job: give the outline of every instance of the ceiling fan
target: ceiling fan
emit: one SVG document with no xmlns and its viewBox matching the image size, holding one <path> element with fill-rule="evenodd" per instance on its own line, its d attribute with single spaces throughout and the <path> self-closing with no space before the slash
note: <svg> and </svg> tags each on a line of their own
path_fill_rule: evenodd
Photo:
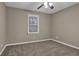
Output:
<svg viewBox="0 0 79 59">
<path fill-rule="evenodd" d="M 54 8 L 53 3 L 49 2 L 44 2 L 44 3 L 40 5 L 37 9 L 39 9 L 43 7 L 44 5 L 45 7 L 46 8 L 50 7 L 48 8 L 53 9 Z"/>
</svg>

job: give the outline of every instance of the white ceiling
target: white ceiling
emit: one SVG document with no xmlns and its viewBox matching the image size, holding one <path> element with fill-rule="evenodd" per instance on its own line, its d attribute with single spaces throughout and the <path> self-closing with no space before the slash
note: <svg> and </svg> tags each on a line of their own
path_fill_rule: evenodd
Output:
<svg viewBox="0 0 79 59">
<path fill-rule="evenodd" d="M 48 14 L 52 14 L 61 10 L 65 8 L 69 7 L 78 3 L 79 2 L 52 2 L 54 7 L 54 9 L 47 8 L 43 7 L 38 10 L 37 11 L 37 7 L 43 3 L 44 2 L 5 2 L 5 5 L 9 7 L 22 8 L 20 9 L 30 10 L 43 12 Z"/>
</svg>

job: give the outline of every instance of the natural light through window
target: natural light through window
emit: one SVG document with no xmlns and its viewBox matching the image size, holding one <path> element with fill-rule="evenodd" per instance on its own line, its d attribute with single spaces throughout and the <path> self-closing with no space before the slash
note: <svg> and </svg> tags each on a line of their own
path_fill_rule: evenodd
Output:
<svg viewBox="0 0 79 59">
<path fill-rule="evenodd" d="M 39 33 L 39 16 L 35 15 L 28 15 L 28 33 Z"/>
</svg>

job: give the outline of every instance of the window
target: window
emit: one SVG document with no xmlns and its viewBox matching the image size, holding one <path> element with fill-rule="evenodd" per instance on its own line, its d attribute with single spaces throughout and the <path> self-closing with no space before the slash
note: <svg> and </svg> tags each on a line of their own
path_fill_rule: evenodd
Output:
<svg viewBox="0 0 79 59">
<path fill-rule="evenodd" d="M 28 33 L 39 33 L 39 17 L 36 15 L 29 15 L 28 18 Z"/>
</svg>

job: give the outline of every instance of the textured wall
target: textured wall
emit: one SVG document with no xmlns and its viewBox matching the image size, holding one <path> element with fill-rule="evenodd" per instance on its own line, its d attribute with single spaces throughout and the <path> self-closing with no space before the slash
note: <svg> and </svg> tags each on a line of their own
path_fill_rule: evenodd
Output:
<svg viewBox="0 0 79 59">
<path fill-rule="evenodd" d="M 4 4 L 0 2 L 0 51 L 1 51 L 6 42 L 5 43 L 6 39 L 6 14 L 5 9 L 6 11 Z"/>
<path fill-rule="evenodd" d="M 79 4 L 76 5 L 68 8 L 67 8 L 59 12 L 57 12 L 57 13 L 52 15 L 52 36 L 54 39 L 57 35 L 58 36 L 57 39 L 57 40 L 70 44 L 74 45 L 78 47 L 79 47 Z"/>
<path fill-rule="evenodd" d="M 51 15 L 46 14 L 38 12 L 29 11 L 25 11 L 20 9 L 7 7 L 7 17 L 8 31 L 8 38 L 7 42 L 9 43 L 13 43 L 24 42 L 37 40 L 46 39 L 51 37 L 51 17 L 52 19 Z M 40 33 L 36 34 L 31 34 L 27 35 L 27 30 L 28 32 L 28 26 L 27 28 L 28 24 L 27 25 L 28 22 L 28 14 L 38 15 L 39 17 L 39 29 Z M 27 39 L 27 37 L 28 35 L 29 39 Z"/>
</svg>

